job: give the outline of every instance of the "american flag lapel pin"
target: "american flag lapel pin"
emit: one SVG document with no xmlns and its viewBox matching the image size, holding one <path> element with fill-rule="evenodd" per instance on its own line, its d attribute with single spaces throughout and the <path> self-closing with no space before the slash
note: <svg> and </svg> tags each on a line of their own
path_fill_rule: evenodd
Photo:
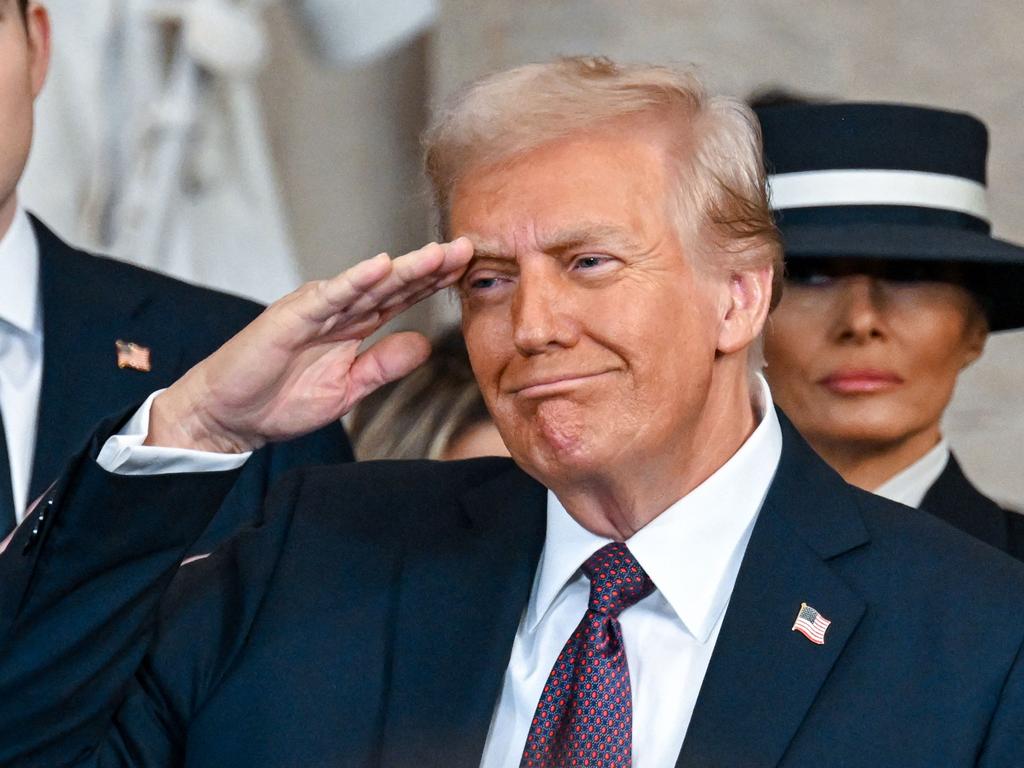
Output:
<svg viewBox="0 0 1024 768">
<path fill-rule="evenodd" d="M 142 372 L 149 372 L 151 368 L 151 354 L 149 348 L 133 342 L 128 342 L 118 339 L 115 343 L 117 358 L 117 366 L 121 369 L 130 369 Z"/>
<path fill-rule="evenodd" d="M 825 633 L 832 622 L 826 618 L 815 609 L 803 601 L 791 631 L 798 631 L 813 643 L 821 645 L 825 644 Z"/>
</svg>

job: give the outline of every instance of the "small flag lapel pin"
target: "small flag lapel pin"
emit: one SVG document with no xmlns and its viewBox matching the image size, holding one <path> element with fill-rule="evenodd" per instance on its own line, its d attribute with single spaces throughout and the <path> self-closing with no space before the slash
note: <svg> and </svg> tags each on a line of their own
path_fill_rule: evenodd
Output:
<svg viewBox="0 0 1024 768">
<path fill-rule="evenodd" d="M 150 348 L 135 343 L 117 340 L 115 344 L 117 355 L 117 365 L 121 370 L 126 368 L 142 372 L 149 372 L 151 369 Z"/>
<path fill-rule="evenodd" d="M 791 630 L 799 632 L 812 642 L 821 645 L 825 643 L 825 634 L 832 621 L 827 619 L 812 607 L 805 603 L 801 603 L 800 609 Z"/>
</svg>

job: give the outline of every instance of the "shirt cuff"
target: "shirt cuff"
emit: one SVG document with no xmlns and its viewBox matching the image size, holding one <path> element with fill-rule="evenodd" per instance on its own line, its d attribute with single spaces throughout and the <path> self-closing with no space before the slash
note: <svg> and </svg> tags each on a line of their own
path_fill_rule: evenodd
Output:
<svg viewBox="0 0 1024 768">
<path fill-rule="evenodd" d="M 104 444 L 96 460 L 99 466 L 109 472 L 122 475 L 156 475 L 163 474 L 226 471 L 237 469 L 245 464 L 252 452 L 226 454 L 186 449 L 142 445 L 149 431 L 149 417 L 153 399 L 164 390 L 158 390 L 149 396 L 119 433 L 109 438 Z"/>
</svg>

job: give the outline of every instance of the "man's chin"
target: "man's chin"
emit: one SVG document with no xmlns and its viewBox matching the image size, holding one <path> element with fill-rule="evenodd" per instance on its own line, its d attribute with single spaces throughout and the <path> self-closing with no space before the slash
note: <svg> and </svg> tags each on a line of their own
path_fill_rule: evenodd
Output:
<svg viewBox="0 0 1024 768">
<path fill-rule="evenodd" d="M 569 443 L 559 442 L 536 441 L 531 444 L 527 450 L 519 452 L 513 451 L 513 458 L 525 471 L 547 487 L 554 488 L 569 485 L 584 485 L 594 482 L 614 467 L 604 452 L 595 451 L 593 445 L 588 445 L 583 441 Z"/>
<path fill-rule="evenodd" d="M 549 479 L 566 482 L 578 477 L 582 482 L 589 476 L 608 468 L 609 450 L 599 430 L 593 429 L 594 413 L 588 420 L 579 404 L 566 400 L 549 400 L 542 403 L 525 419 L 518 422 L 520 429 L 512 430 L 514 437 L 507 442 L 513 457 L 522 468 L 549 486 Z"/>
</svg>

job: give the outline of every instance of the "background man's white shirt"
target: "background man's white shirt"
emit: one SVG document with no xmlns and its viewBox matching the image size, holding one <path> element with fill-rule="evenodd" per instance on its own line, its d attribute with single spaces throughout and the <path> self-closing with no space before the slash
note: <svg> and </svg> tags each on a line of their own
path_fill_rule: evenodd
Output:
<svg viewBox="0 0 1024 768">
<path fill-rule="evenodd" d="M 13 497 L 17 521 L 21 522 L 26 512 L 36 439 L 38 411 L 43 367 L 43 337 L 42 314 L 39 285 L 39 248 L 28 214 L 19 206 L 8 230 L 0 239 L 0 411 L 2 415 L 9 461 Z"/>
</svg>

